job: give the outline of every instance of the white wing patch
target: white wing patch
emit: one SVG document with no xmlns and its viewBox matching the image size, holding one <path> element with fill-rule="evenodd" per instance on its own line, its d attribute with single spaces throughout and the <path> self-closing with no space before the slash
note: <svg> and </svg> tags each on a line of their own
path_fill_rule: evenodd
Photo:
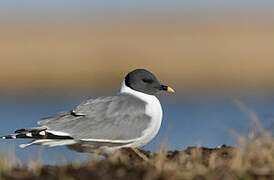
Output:
<svg viewBox="0 0 274 180">
<path fill-rule="evenodd" d="M 39 139 L 27 144 L 23 144 L 19 145 L 20 148 L 24 148 L 32 145 L 42 145 L 51 147 L 60 146 L 69 145 L 77 143 L 75 140 L 70 140 L 72 139 L 67 140 L 63 140 L 47 139 Z"/>
<path fill-rule="evenodd" d="M 41 131 L 40 133 L 39 131 L 39 135 L 45 136 L 46 134 L 46 132 L 45 131 Z"/>
<path fill-rule="evenodd" d="M 45 131 L 54 135 L 61 136 L 72 136 L 70 134 L 63 132 L 51 130 L 47 130 Z"/>
<path fill-rule="evenodd" d="M 24 148 L 35 144 L 42 144 L 44 142 L 48 142 L 53 140 L 47 139 L 39 139 L 41 140 L 36 140 L 30 143 L 24 144 L 20 144 L 19 146 L 20 148 Z"/>
<path fill-rule="evenodd" d="M 28 137 L 32 137 L 32 133 L 26 133 L 27 138 Z"/>
</svg>

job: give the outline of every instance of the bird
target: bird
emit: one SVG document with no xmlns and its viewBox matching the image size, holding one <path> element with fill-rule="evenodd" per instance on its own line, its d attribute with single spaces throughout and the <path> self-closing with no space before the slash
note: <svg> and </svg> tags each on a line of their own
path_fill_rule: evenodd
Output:
<svg viewBox="0 0 274 180">
<path fill-rule="evenodd" d="M 22 148 L 34 145 L 40 145 L 52 147 L 59 146 L 66 146 L 70 149 L 80 152 L 91 152 L 100 151 L 107 154 L 121 148 L 141 148 L 150 142 L 157 134 L 160 128 L 162 120 L 162 109 L 159 99 L 154 95 L 160 91 L 175 92 L 170 86 L 162 85 L 160 83 L 154 74 L 144 69 L 135 69 L 127 74 L 122 82 L 119 94 L 111 96 L 99 97 L 93 99 L 89 99 L 84 101 L 71 110 L 58 113 L 52 116 L 44 118 L 38 121 L 39 127 L 26 128 L 17 130 L 12 134 L 0 137 L 3 139 L 16 139 L 21 138 L 32 139 L 30 143 L 18 145 Z"/>
</svg>

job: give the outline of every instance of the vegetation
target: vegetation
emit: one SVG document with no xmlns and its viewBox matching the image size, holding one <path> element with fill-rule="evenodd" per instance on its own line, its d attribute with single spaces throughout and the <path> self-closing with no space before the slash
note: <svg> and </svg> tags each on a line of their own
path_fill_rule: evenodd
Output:
<svg viewBox="0 0 274 180">
<path fill-rule="evenodd" d="M 38 162 L 31 162 L 27 165 L 14 166 L 10 164 L 8 160 L 3 157 L 0 160 L 0 166 L 1 178 L 6 179 L 97 179 L 109 180 L 107 179 L 136 180 L 142 179 L 149 180 L 156 180 L 198 179 L 274 179 L 274 142 L 271 133 L 264 131 L 261 126 L 256 115 L 248 110 L 240 103 L 236 101 L 236 103 L 243 111 L 249 115 L 252 120 L 252 124 L 253 130 L 248 137 L 241 136 L 234 132 L 239 141 L 239 147 L 224 146 L 212 149 L 201 147 L 189 147 L 185 150 L 181 151 L 171 151 L 161 150 L 157 153 L 133 149 L 123 149 L 118 151 L 112 155 L 103 159 L 91 160 L 84 163 L 77 162 L 61 166 L 49 166 L 43 165 Z"/>
<path fill-rule="evenodd" d="M 75 163 L 62 166 L 47 166 L 37 165 L 30 169 L 25 166 L 13 167 L 8 165 L 2 157 L 1 163 L 1 177 L 4 179 L 107 179 L 123 179 L 127 180 L 152 179 L 166 179 L 170 180 L 185 179 L 274 179 L 274 142 L 268 140 L 268 135 L 251 142 L 241 139 L 243 147 L 237 148 L 224 146 L 215 149 L 211 149 L 200 147 L 190 147 L 183 151 L 162 151 L 155 153 L 140 151 L 146 158 L 141 157 L 129 149 L 124 149 L 115 153 L 110 157 L 103 160 L 90 161 L 85 163 Z"/>
</svg>

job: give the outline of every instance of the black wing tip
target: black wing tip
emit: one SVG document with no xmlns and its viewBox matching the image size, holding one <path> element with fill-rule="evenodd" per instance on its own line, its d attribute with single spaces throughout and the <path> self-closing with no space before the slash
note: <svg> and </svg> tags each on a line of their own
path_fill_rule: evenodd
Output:
<svg viewBox="0 0 274 180">
<path fill-rule="evenodd" d="M 4 136 L 0 136 L 0 139 L 16 139 L 18 137 L 16 135 L 12 134 L 10 135 Z"/>
<path fill-rule="evenodd" d="M 15 133 L 21 133 L 26 131 L 26 129 L 19 129 L 15 131 L 13 132 Z"/>
<path fill-rule="evenodd" d="M 36 127 L 32 128 L 25 128 L 16 130 L 15 133 L 29 133 L 27 132 L 34 133 L 38 133 L 42 131 L 44 131 L 48 128 L 40 127 Z"/>
</svg>

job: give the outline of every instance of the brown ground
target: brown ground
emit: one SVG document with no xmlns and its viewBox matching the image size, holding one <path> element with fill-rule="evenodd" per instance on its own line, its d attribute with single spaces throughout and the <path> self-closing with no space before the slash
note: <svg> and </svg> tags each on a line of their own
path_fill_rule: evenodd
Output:
<svg viewBox="0 0 274 180">
<path fill-rule="evenodd" d="M 141 157 L 131 150 L 127 148 L 116 153 L 112 156 L 103 160 L 93 160 L 95 161 L 79 164 L 72 164 L 61 166 L 43 166 L 30 170 L 24 167 L 11 169 L 2 173 L 4 179 L 22 179 L 26 180 L 35 179 L 94 179 L 113 180 L 117 179 L 122 180 L 159 179 L 157 180 L 174 179 L 273 179 L 274 177 L 273 171 L 253 171 L 241 169 L 236 170 L 237 165 L 233 165 L 235 158 L 240 150 L 233 147 L 223 145 L 222 147 L 213 149 L 202 147 L 189 147 L 183 151 L 160 151 L 159 153 L 155 153 L 144 151 L 139 152 L 146 157 Z"/>
</svg>

